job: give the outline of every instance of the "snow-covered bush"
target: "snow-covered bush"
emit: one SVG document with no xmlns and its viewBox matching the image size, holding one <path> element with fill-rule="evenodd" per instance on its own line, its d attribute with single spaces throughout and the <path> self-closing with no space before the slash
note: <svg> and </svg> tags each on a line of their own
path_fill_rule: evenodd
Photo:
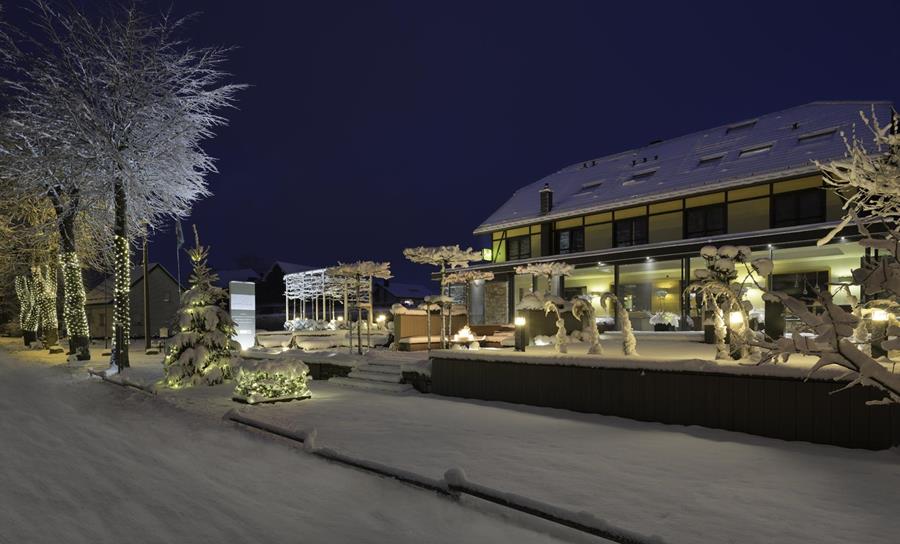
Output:
<svg viewBox="0 0 900 544">
<path fill-rule="evenodd" d="M 238 374 L 234 395 L 239 399 L 252 404 L 267 401 L 305 398 L 309 396 L 308 379 L 309 370 L 306 364 L 297 360 L 286 362 L 265 362 L 246 368 L 243 365 Z"/>
<path fill-rule="evenodd" d="M 181 296 L 181 307 L 177 313 L 178 331 L 172 339 L 172 345 L 163 362 L 165 371 L 164 384 L 170 387 L 181 387 L 201 384 L 214 385 L 232 377 L 231 356 L 239 347 L 232 339 L 235 333 L 235 325 L 226 309 L 228 297 L 226 291 L 212 284 L 219 278 L 207 265 L 208 248 L 201 246 L 195 226 L 195 247 L 188 251 L 194 269 L 190 279 L 191 288 Z"/>
<path fill-rule="evenodd" d="M 602 346 L 600 342 L 600 335 L 597 326 L 594 309 L 590 298 L 578 296 L 573 299 L 572 311 L 575 318 L 582 322 L 583 326 L 582 331 L 583 340 L 591 343 L 587 354 L 596 355 L 600 355 L 603 353 Z"/>
<path fill-rule="evenodd" d="M 630 318 L 629 312 L 619 300 L 615 294 L 609 292 L 602 294 L 601 301 L 602 306 L 606 306 L 610 300 L 614 302 L 616 306 L 616 310 L 622 324 L 623 346 L 623 353 L 627 356 L 634 356 L 638 355 L 636 348 L 637 344 Z"/>
</svg>

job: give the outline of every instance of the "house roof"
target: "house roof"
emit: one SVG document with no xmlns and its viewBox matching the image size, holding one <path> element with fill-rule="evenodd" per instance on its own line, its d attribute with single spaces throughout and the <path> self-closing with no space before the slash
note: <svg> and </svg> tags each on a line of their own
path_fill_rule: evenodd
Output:
<svg viewBox="0 0 900 544">
<path fill-rule="evenodd" d="M 257 281 L 261 279 L 260 275 L 255 270 L 248 268 L 242 269 L 233 269 L 217 271 L 217 274 L 219 278 L 216 283 L 221 287 L 227 287 L 231 281 Z"/>
<path fill-rule="evenodd" d="M 860 112 L 870 113 L 873 109 L 882 125 L 891 118 L 892 106 L 889 101 L 815 102 L 670 139 L 651 143 L 643 147 L 574 164 L 519 189 L 475 230 L 476 234 L 531 223 L 537 219 L 549 220 L 703 191 L 762 182 L 767 179 L 812 173 L 816 171 L 813 160 L 823 161 L 841 158 L 846 150 L 840 132 L 850 133 L 854 123 L 861 125 Z M 553 207 L 549 214 L 541 215 L 539 191 L 546 183 L 553 191 Z"/>
<path fill-rule="evenodd" d="M 86 297 L 86 304 L 107 304 L 113 301 L 114 275 L 108 275 L 98 284 L 87 292 Z M 136 285 L 143 277 L 143 266 L 137 266 L 132 268 L 131 275 L 131 286 Z M 165 267 L 158 263 L 148 263 L 148 274 L 158 267 L 171 279 L 173 284 L 178 285 L 177 281 Z"/>
<path fill-rule="evenodd" d="M 276 267 L 280 268 L 284 275 L 318 269 L 315 267 L 282 261 L 275 261 L 269 269 L 263 276 L 263 278 L 267 278 L 273 272 Z"/>
</svg>

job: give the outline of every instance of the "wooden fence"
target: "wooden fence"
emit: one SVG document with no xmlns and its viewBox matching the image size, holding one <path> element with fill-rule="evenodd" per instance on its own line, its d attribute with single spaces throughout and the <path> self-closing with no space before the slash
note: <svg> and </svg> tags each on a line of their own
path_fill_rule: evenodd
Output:
<svg viewBox="0 0 900 544">
<path fill-rule="evenodd" d="M 693 372 L 588 367 L 458 359 L 442 356 L 432 360 L 431 392 L 435 394 L 566 409 L 669 424 L 694 425 L 741 432 L 767 437 L 877 450 L 900 445 L 900 405 L 867 405 L 866 401 L 883 398 L 873 387 L 859 386 L 834 394 L 828 394 L 844 384 L 826 380 L 736 375 Z"/>
</svg>

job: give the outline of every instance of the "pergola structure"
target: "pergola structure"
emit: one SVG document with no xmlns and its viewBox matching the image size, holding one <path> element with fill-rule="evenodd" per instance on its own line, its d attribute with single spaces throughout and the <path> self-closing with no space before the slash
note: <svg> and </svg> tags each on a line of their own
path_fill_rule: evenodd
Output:
<svg viewBox="0 0 900 544">
<path fill-rule="evenodd" d="M 300 301 L 300 319 L 328 320 L 336 318 L 335 309 L 335 301 L 340 299 L 342 292 L 342 287 L 340 279 L 328 274 L 326 268 L 318 269 L 284 275 L 285 289 L 285 320 L 297 319 L 297 301 Z M 307 303 L 311 303 L 311 307 L 307 316 Z"/>
</svg>

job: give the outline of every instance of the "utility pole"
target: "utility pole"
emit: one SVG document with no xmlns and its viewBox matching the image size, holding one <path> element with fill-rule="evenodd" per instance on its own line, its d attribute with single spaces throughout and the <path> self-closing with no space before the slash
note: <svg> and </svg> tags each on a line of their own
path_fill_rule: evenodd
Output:
<svg viewBox="0 0 900 544">
<path fill-rule="evenodd" d="M 143 296 L 144 300 L 143 309 L 144 325 L 145 351 L 151 351 L 150 324 L 150 308 L 149 310 L 150 295 L 148 271 L 148 257 L 147 236 L 145 232 L 143 239 L 143 262 L 142 266 L 143 272 Z"/>
</svg>

